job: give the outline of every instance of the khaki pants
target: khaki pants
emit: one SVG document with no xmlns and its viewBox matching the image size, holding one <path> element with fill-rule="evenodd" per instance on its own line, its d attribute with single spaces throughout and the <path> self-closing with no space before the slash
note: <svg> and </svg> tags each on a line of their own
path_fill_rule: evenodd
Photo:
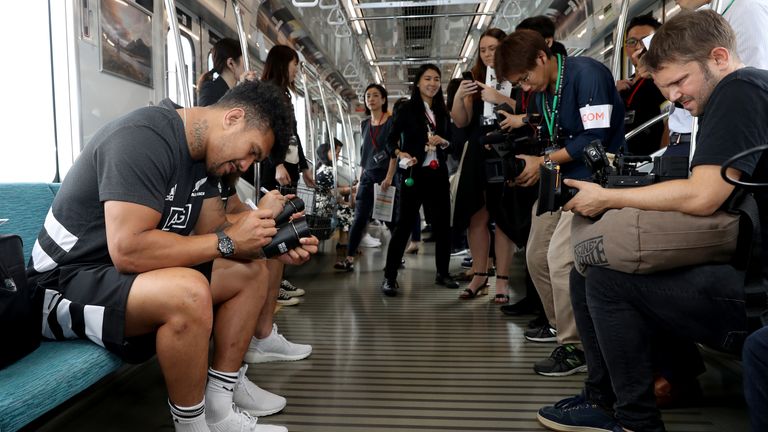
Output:
<svg viewBox="0 0 768 432">
<path fill-rule="evenodd" d="M 526 251 L 526 261 L 533 282 L 540 296 L 547 317 L 551 326 L 557 329 L 557 339 L 559 344 L 579 344 L 580 340 L 575 322 L 571 303 L 569 282 L 570 272 L 573 267 L 573 253 L 570 239 L 571 225 L 573 213 L 559 211 L 538 216 L 534 215 L 538 204 L 534 204 L 533 209 L 532 224 Z"/>
</svg>

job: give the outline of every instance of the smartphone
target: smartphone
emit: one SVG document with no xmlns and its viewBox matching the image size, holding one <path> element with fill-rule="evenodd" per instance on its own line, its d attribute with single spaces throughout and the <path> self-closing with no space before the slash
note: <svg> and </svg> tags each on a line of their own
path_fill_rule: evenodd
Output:
<svg viewBox="0 0 768 432">
<path fill-rule="evenodd" d="M 462 79 L 465 80 L 474 81 L 474 79 L 473 75 L 471 71 L 466 71 L 462 73 Z"/>
</svg>

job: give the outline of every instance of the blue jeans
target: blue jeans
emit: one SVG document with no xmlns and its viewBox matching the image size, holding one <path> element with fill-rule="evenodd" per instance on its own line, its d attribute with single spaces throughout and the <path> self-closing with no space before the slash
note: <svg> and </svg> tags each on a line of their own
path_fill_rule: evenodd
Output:
<svg viewBox="0 0 768 432">
<path fill-rule="evenodd" d="M 743 363 L 745 396 L 749 409 L 751 427 L 752 431 L 768 431 L 768 413 L 766 409 L 768 405 L 768 327 L 763 327 L 748 337 L 745 343 L 743 351 Z"/>
<path fill-rule="evenodd" d="M 743 292 L 744 274 L 727 265 L 707 265 L 645 275 L 633 275 L 596 267 L 588 267 L 586 279 L 574 270 L 571 274 L 571 296 L 575 319 L 585 352 L 588 368 L 585 390 L 588 399 L 603 406 L 614 404 L 615 416 L 622 426 L 631 430 L 646 431 L 665 431 L 655 402 L 651 342 L 660 335 L 701 342 L 714 347 L 731 351 L 740 349 L 746 330 L 746 315 Z"/>
</svg>

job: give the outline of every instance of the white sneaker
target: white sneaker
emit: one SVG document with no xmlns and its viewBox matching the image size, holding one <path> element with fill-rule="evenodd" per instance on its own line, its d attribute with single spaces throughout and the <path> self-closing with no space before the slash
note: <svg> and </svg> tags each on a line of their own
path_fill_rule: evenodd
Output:
<svg viewBox="0 0 768 432">
<path fill-rule="evenodd" d="M 233 411 L 223 420 L 215 424 L 207 424 L 211 432 L 288 432 L 288 429 L 282 426 L 269 425 L 261 424 L 257 424 L 257 419 L 244 412 L 234 411 L 235 407 L 233 405 Z"/>
<path fill-rule="evenodd" d="M 283 397 L 262 389 L 249 380 L 246 375 L 248 365 L 243 365 L 240 369 L 238 375 L 238 380 L 235 386 L 233 398 L 235 404 L 238 410 L 245 412 L 253 416 L 260 417 L 271 415 L 281 411 L 286 405 L 286 399 Z"/>
<path fill-rule="evenodd" d="M 373 248 L 380 247 L 381 245 L 381 241 L 371 236 L 370 234 L 366 233 L 362 238 L 360 242 L 360 246 L 362 247 Z"/>
<path fill-rule="evenodd" d="M 299 299 L 295 297 L 291 297 L 283 288 L 280 288 L 277 299 L 277 303 L 286 306 L 291 306 L 300 303 Z"/>
<path fill-rule="evenodd" d="M 299 297 L 305 295 L 305 290 L 297 287 L 287 280 L 283 279 L 280 286 L 285 292 L 289 297 Z"/>
<path fill-rule="evenodd" d="M 312 346 L 305 344 L 297 344 L 286 340 L 277 330 L 277 325 L 273 323 L 273 328 L 271 333 L 267 338 L 263 339 L 252 338 L 244 360 L 247 363 L 263 363 L 275 361 L 294 361 L 303 359 L 309 356 L 312 351 Z"/>
</svg>

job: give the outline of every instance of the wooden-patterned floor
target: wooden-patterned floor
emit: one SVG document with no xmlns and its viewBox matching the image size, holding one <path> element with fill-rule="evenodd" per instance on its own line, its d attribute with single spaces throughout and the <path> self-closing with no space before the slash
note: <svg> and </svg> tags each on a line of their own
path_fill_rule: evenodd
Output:
<svg viewBox="0 0 768 432">
<path fill-rule="evenodd" d="M 406 269 L 400 274 L 401 295 L 394 298 L 384 297 L 379 290 L 384 258 L 382 249 L 366 249 L 354 273 L 336 273 L 331 267 L 335 256 L 324 253 L 302 268 L 292 269 L 289 280 L 308 291 L 299 306 L 282 308 L 276 317 L 281 332 L 293 341 L 313 344 L 313 356 L 300 362 L 253 365 L 247 374 L 260 386 L 288 398 L 286 410 L 259 422 L 286 425 L 291 432 L 476 431 L 544 431 L 535 419 L 538 408 L 579 392 L 585 375 L 557 378 L 538 376 L 532 370 L 532 363 L 547 357 L 555 344 L 538 344 L 525 341 L 522 334 L 530 317 L 507 318 L 489 301 L 491 296 L 465 301 L 457 299 L 459 292 L 434 285 L 433 245 L 428 245 L 415 255 L 407 255 Z M 172 430 L 163 383 L 156 361 L 124 373 L 29 429 L 48 431 L 133 431 Z M 709 356 L 709 371 L 701 378 L 707 395 L 704 407 L 664 411 L 664 417 L 669 431 L 740 431 L 748 429 L 738 370 L 733 361 Z M 521 268 L 518 264 L 512 271 L 512 283 L 523 293 Z M 458 271 L 460 258 L 452 258 L 452 271 Z"/>
</svg>

